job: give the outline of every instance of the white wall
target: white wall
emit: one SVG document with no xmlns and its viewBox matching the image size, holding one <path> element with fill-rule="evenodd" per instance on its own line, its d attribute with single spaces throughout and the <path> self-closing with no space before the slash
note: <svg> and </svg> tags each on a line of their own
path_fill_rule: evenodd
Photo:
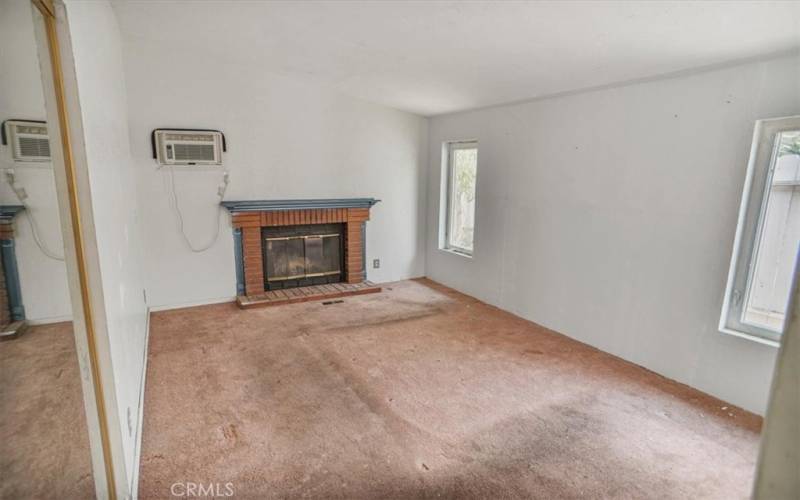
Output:
<svg viewBox="0 0 800 500">
<path fill-rule="evenodd" d="M 1 172 L 7 168 L 14 169 L 18 187 L 23 186 L 29 196 L 25 201 L 31 211 L 19 214 L 15 220 L 15 242 L 23 302 L 27 319 L 35 321 L 50 321 L 65 320 L 71 317 L 65 262 L 48 258 L 35 244 L 28 217 L 32 213 L 44 246 L 59 257 L 64 255 L 53 172 L 51 163 L 13 162 L 11 147 L 0 145 L 0 205 L 19 205 L 20 203 Z M 0 6 L 0 67 L 0 123 L 10 118 L 45 120 L 45 107 L 30 3 L 23 1 L 1 1 Z"/>
<path fill-rule="evenodd" d="M 424 275 L 424 244 L 427 123 L 424 118 L 355 99 L 293 77 L 272 73 L 258 67 L 232 64 L 204 53 L 185 52 L 136 37 L 126 37 L 124 47 L 130 118 L 130 140 L 137 174 L 145 242 L 148 301 L 151 306 L 169 306 L 230 299 L 236 295 L 232 230 L 227 212 L 220 214 L 220 237 L 208 252 L 192 253 L 182 239 L 169 200 L 169 169 L 159 170 L 151 156 L 150 133 L 156 127 L 214 128 L 225 132 L 229 151 L 222 157 L 232 180 L 225 199 L 279 199 L 373 197 L 383 200 L 373 208 L 367 227 L 368 278 L 379 283 Z M 186 233 L 196 247 L 212 241 L 218 209 L 216 191 L 223 176 L 218 168 L 176 168 L 175 176 L 178 198 L 186 223 Z M 372 270 L 371 261 L 380 257 L 382 267 Z"/>
<path fill-rule="evenodd" d="M 430 123 L 429 155 L 427 272 L 428 276 L 540 324 L 753 411 L 764 413 L 776 353 L 774 348 L 721 334 L 717 330 L 754 120 L 800 113 L 800 57 L 788 57 L 680 77 L 433 118 Z M 437 250 L 441 153 L 442 141 L 477 138 L 479 145 L 475 252 L 472 260 Z"/>
<path fill-rule="evenodd" d="M 144 282 L 141 252 L 141 238 L 135 185 L 134 166 L 131 160 L 128 129 L 128 117 L 120 35 L 110 4 L 106 0 L 91 2 L 71 1 L 67 3 L 67 11 L 84 144 L 75 147 L 79 158 L 84 153 L 91 199 L 92 228 L 97 236 L 95 241 L 88 243 L 90 260 L 99 264 L 99 285 L 102 289 L 101 307 L 95 308 L 98 336 L 105 336 L 100 343 L 107 341 L 113 373 L 115 407 L 112 419 L 120 425 L 116 430 L 121 438 L 126 478 L 116 478 L 118 486 L 131 485 L 136 471 L 135 455 L 140 437 L 138 427 L 146 345 L 147 310 L 143 294 Z"/>
</svg>

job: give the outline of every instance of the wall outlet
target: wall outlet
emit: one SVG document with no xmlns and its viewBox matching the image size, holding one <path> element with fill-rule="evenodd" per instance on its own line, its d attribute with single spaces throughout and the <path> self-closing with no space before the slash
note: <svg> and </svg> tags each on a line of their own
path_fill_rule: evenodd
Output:
<svg viewBox="0 0 800 500">
<path fill-rule="evenodd" d="M 376 269 L 380 268 L 380 259 L 374 259 L 373 262 L 373 268 Z"/>
</svg>

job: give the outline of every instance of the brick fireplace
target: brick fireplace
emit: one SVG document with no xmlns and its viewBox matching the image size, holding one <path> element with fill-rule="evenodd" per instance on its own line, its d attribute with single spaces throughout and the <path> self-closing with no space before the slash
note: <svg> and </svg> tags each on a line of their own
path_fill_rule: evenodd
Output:
<svg viewBox="0 0 800 500">
<path fill-rule="evenodd" d="M 341 273 L 308 273 L 309 277 L 329 276 L 327 281 L 314 281 L 303 276 L 293 282 L 295 287 L 304 283 L 333 283 L 341 281 L 343 285 L 361 284 L 366 281 L 365 248 L 366 222 L 370 219 L 370 208 L 379 201 L 372 198 L 349 199 L 226 201 L 221 204 L 230 211 L 234 234 L 237 274 L 237 294 L 250 298 L 262 296 L 267 292 L 268 284 L 280 283 L 269 281 L 268 270 L 274 271 L 274 267 L 268 260 L 270 255 L 266 246 L 274 240 L 308 238 L 336 237 L 336 244 L 341 244 Z M 328 291 L 345 290 L 347 286 L 329 285 Z M 301 295 L 305 292 L 291 291 L 288 295 Z M 286 232 L 285 229 L 293 229 L 297 232 Z"/>
<path fill-rule="evenodd" d="M 16 259 L 13 222 L 17 214 L 24 210 L 24 206 L 16 205 L 2 205 L 0 209 L 0 339 L 13 338 L 22 333 L 25 323 L 25 311 L 22 303 L 21 292 Z"/>
</svg>

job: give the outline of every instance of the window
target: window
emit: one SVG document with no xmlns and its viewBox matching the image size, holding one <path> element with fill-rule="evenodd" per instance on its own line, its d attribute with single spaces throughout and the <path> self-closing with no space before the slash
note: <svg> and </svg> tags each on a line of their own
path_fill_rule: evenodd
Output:
<svg viewBox="0 0 800 500">
<path fill-rule="evenodd" d="M 796 259 L 800 245 L 800 117 L 757 121 L 744 190 L 725 300 L 720 325 L 721 331 L 750 337 L 776 346 L 783 331 Z"/>
<path fill-rule="evenodd" d="M 466 255 L 471 256 L 473 251 L 477 163 L 477 142 L 453 142 L 445 144 L 443 187 L 443 206 L 446 210 L 444 221 L 443 241 L 442 248 Z"/>
</svg>

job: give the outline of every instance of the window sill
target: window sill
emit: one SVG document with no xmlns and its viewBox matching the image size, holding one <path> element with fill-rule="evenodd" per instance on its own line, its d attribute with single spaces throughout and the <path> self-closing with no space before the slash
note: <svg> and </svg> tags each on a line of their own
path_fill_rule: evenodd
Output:
<svg viewBox="0 0 800 500">
<path fill-rule="evenodd" d="M 450 248 L 439 248 L 440 251 L 444 252 L 464 258 L 471 259 L 473 258 L 473 255 L 460 251 Z"/>
<path fill-rule="evenodd" d="M 734 330 L 727 328 L 720 328 L 720 332 L 724 334 L 733 336 L 741 338 L 757 343 L 777 348 L 780 346 L 780 342 L 770 339 L 769 339 L 755 335 Z"/>
</svg>

